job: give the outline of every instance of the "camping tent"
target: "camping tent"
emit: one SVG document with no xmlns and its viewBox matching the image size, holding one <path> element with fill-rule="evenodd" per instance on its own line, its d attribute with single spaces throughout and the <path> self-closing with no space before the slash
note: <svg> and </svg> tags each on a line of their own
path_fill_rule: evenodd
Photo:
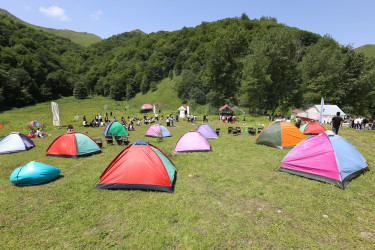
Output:
<svg viewBox="0 0 375 250">
<path fill-rule="evenodd" d="M 314 122 L 310 122 L 310 123 L 303 125 L 300 129 L 301 132 L 306 135 L 317 135 L 326 131 L 326 130 L 323 126 L 318 123 Z"/>
<path fill-rule="evenodd" d="M 39 121 L 35 120 L 31 121 L 29 123 L 30 126 L 41 126 L 42 125 Z"/>
<path fill-rule="evenodd" d="M 141 112 L 148 112 L 152 110 L 153 109 L 153 105 L 149 104 L 143 104 L 140 109 L 141 109 Z"/>
<path fill-rule="evenodd" d="M 311 137 L 301 142 L 292 150 L 286 155 L 282 162 L 280 170 L 289 173 L 298 175 L 312 179 L 333 184 L 345 190 L 346 185 L 354 178 L 355 178 L 369 169 L 364 158 L 361 154 L 352 144 L 342 137 L 336 135 L 331 131 L 327 131 L 319 135 Z"/>
<path fill-rule="evenodd" d="M 261 144 L 279 148 L 283 149 L 284 148 L 289 148 L 293 147 L 306 138 L 304 134 L 295 126 L 288 122 L 272 122 L 266 126 L 256 138 L 256 144 Z"/>
<path fill-rule="evenodd" d="M 150 126 L 146 132 L 145 136 L 152 137 L 170 137 L 172 136 L 169 130 L 164 126 L 159 124 L 155 124 L 155 125 Z"/>
<path fill-rule="evenodd" d="M 104 136 L 107 136 L 108 133 L 113 135 L 124 136 L 128 136 L 128 133 L 125 127 L 119 122 L 115 120 L 107 124 L 107 125 L 104 131 Z"/>
<path fill-rule="evenodd" d="M 181 136 L 177 142 L 175 146 L 175 151 L 178 152 L 198 152 L 211 151 L 211 147 L 207 139 L 200 133 L 196 131 L 188 131 Z"/>
<path fill-rule="evenodd" d="M 204 138 L 211 139 L 217 139 L 218 137 L 218 136 L 213 128 L 208 124 L 203 123 L 197 127 L 195 131 L 196 131 L 200 133 L 206 137 Z"/>
<path fill-rule="evenodd" d="M 10 176 L 10 181 L 17 186 L 21 186 L 36 185 L 49 182 L 57 178 L 60 174 L 60 169 L 35 161 L 31 161 L 22 167 L 19 167 L 14 170 Z"/>
<path fill-rule="evenodd" d="M 180 114 L 180 118 L 183 118 L 187 115 L 185 114 L 189 115 L 188 112 L 189 107 L 185 104 L 184 104 L 178 108 L 178 110 Z"/>
<path fill-rule="evenodd" d="M 234 110 L 228 105 L 226 103 L 223 107 L 219 108 L 219 111 L 220 115 L 232 115 L 234 114 Z"/>
<path fill-rule="evenodd" d="M 32 140 L 25 135 L 21 133 L 15 132 L 12 133 L 7 135 L 0 140 L 0 154 L 12 153 L 24 151 L 28 150 L 33 147 L 35 146 Z"/>
<path fill-rule="evenodd" d="M 177 173 L 172 162 L 161 150 L 145 141 L 135 141 L 119 153 L 100 176 L 100 180 L 95 189 L 132 189 L 158 191 L 170 192 L 174 192 L 174 186 Z"/>
<path fill-rule="evenodd" d="M 303 133 L 304 130 L 308 124 L 307 123 L 305 124 L 298 129 Z"/>
<path fill-rule="evenodd" d="M 75 158 L 92 155 L 93 154 L 102 153 L 97 143 L 90 137 L 84 134 L 77 132 L 68 132 L 61 135 L 53 141 L 47 150 L 46 155 L 49 156 Z"/>
</svg>

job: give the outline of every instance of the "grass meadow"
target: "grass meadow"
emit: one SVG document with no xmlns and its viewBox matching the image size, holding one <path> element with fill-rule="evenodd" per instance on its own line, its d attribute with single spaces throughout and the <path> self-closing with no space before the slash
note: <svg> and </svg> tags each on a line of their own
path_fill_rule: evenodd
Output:
<svg viewBox="0 0 375 250">
<path fill-rule="evenodd" d="M 136 127 L 136 131 L 130 133 L 130 140 L 148 140 L 168 155 L 174 163 L 178 173 L 174 194 L 158 192 L 94 190 L 102 172 L 124 146 L 104 144 L 101 154 L 77 159 L 45 157 L 46 149 L 57 136 L 66 132 L 66 127 L 53 128 L 50 102 L 13 110 L 0 113 L 0 121 L 5 127 L 0 132 L 2 136 L 14 131 L 29 133 L 28 122 L 36 119 L 44 124 L 44 130 L 52 136 L 34 139 L 36 147 L 26 152 L 0 155 L 0 249 L 81 248 L 105 248 L 150 249 L 173 248 L 192 249 L 255 248 L 357 248 L 370 249 L 375 246 L 375 176 L 372 168 L 375 164 L 375 131 L 356 131 L 346 128 L 340 129 L 340 134 L 352 143 L 365 157 L 371 170 L 353 181 L 343 190 L 331 185 L 277 171 L 282 160 L 288 151 L 255 144 L 255 136 L 244 134 L 236 136 L 227 133 L 228 124 L 216 123 L 217 116 L 210 116 L 210 126 L 222 129 L 218 140 L 210 140 L 212 152 L 173 154 L 175 144 L 181 135 L 188 130 L 196 128 L 201 122 L 203 113 L 199 115 L 196 124 L 180 121 L 170 130 L 173 136 L 161 142 L 144 136 L 148 126 Z M 72 124 L 76 130 L 105 141 L 103 134 L 104 128 L 85 128 L 81 126 L 83 120 L 74 120 L 75 115 L 87 116 L 89 122 L 96 114 L 105 112 L 102 106 L 107 105 L 117 119 L 138 114 L 138 109 L 123 110 L 125 102 L 116 102 L 107 98 L 98 97 L 80 101 L 73 98 L 65 98 L 58 100 L 62 125 Z M 47 184 L 25 187 L 17 187 L 8 180 L 15 167 L 23 166 L 32 159 L 61 169 L 61 178 Z M 265 118 L 247 117 L 247 124 L 237 123 L 243 130 L 255 124 L 268 122 Z M 171 111 L 175 112 L 179 106 L 161 110 L 164 115 Z"/>
</svg>

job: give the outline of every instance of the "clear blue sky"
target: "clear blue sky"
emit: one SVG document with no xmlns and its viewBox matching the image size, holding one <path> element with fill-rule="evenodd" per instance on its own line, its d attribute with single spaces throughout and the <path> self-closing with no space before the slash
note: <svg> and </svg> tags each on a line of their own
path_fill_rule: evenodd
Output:
<svg viewBox="0 0 375 250">
<path fill-rule="evenodd" d="M 19 18 L 34 25 L 59 29 L 67 29 L 76 31 L 93 33 L 103 38 L 107 38 L 113 35 L 132 30 L 139 29 L 147 33 L 156 32 L 160 30 L 171 31 L 180 29 L 184 27 L 195 27 L 203 21 L 209 22 L 229 17 L 239 17 L 244 12 L 252 19 L 267 16 L 275 17 L 280 23 L 321 34 L 329 34 L 342 45 L 350 45 L 357 47 L 367 44 L 375 44 L 375 34 L 374 30 L 375 18 L 375 0 L 267 0 L 187 0 L 183 1 L 173 0 L 73 0 L 0 0 L 0 8 L 5 9 Z"/>
</svg>

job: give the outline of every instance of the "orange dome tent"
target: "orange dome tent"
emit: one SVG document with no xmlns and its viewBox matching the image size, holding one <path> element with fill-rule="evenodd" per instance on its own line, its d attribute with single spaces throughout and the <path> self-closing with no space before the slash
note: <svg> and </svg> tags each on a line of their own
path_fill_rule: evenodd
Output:
<svg viewBox="0 0 375 250">
<path fill-rule="evenodd" d="M 283 149 L 286 148 L 291 148 L 293 147 L 306 138 L 306 137 L 297 127 L 292 124 L 288 122 L 273 122 L 268 124 L 256 138 L 256 144 L 261 144 L 279 148 Z"/>
</svg>

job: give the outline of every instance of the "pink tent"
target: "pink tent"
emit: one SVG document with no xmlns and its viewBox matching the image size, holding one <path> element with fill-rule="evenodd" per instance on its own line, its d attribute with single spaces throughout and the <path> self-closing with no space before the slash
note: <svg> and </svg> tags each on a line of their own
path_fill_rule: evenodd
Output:
<svg viewBox="0 0 375 250">
<path fill-rule="evenodd" d="M 176 152 L 198 152 L 211 151 L 211 148 L 209 143 L 207 139 L 200 133 L 196 131 L 188 131 L 180 137 L 176 144 L 175 149 Z"/>
<path fill-rule="evenodd" d="M 286 172 L 321 181 L 334 184 L 343 189 L 352 179 L 369 170 L 366 161 L 358 150 L 349 142 L 342 137 L 336 135 L 331 131 L 327 131 L 319 135 L 311 137 L 302 141 L 292 150 L 286 155 L 282 162 L 280 170 Z"/>
</svg>

